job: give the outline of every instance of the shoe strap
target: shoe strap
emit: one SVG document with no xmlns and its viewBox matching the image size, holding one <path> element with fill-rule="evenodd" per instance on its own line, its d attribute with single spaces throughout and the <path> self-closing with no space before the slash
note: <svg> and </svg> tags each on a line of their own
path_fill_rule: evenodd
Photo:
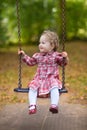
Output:
<svg viewBox="0 0 87 130">
<path fill-rule="evenodd" d="M 29 108 L 29 110 L 32 110 L 36 108 L 36 105 L 30 105 Z"/>
<path fill-rule="evenodd" d="M 59 107 L 57 105 L 53 104 L 52 103 L 51 107 L 54 108 Z"/>
</svg>

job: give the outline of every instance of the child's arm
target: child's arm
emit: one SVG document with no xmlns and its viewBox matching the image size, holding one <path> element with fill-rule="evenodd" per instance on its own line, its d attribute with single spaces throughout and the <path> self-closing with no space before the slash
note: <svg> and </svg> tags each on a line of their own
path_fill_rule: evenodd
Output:
<svg viewBox="0 0 87 130">
<path fill-rule="evenodd" d="M 64 65 L 62 64 L 67 65 L 69 60 L 67 52 L 64 51 L 64 52 L 58 54 L 57 59 L 59 65 L 61 66 Z"/>
<path fill-rule="evenodd" d="M 22 57 L 23 63 L 24 61 L 27 65 L 32 66 L 36 64 L 37 64 L 37 62 L 34 54 L 32 57 L 29 57 L 28 54 L 27 56 L 23 50 L 18 50 L 18 54 L 20 55 L 21 53 Z"/>
</svg>

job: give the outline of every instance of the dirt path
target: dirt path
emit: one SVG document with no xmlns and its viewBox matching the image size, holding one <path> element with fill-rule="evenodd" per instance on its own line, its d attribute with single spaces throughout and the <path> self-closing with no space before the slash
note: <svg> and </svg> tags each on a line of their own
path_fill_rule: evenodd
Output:
<svg viewBox="0 0 87 130">
<path fill-rule="evenodd" d="M 36 114 L 34 115 L 28 115 L 28 104 L 26 103 L 15 104 L 7 105 L 0 111 L 0 130 L 50 130 L 48 129 L 53 130 L 87 130 L 87 105 L 73 104 L 69 104 L 66 102 L 67 98 L 67 95 L 62 95 L 60 98 L 59 113 L 57 114 L 52 114 L 48 111 L 50 103 L 50 100 L 48 99 L 38 99 L 38 110 Z"/>
</svg>

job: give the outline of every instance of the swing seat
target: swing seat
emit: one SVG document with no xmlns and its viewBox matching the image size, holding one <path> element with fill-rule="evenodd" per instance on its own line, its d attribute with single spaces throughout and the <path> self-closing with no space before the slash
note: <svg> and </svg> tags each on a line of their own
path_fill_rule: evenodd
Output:
<svg viewBox="0 0 87 130">
<path fill-rule="evenodd" d="M 59 93 L 61 94 L 64 93 L 68 93 L 68 90 L 65 88 L 61 88 L 63 89 L 59 89 Z"/>
<path fill-rule="evenodd" d="M 14 90 L 15 92 L 28 93 L 29 92 L 29 88 L 15 88 Z M 63 93 L 67 93 L 69 91 L 65 88 L 61 88 L 63 89 L 59 89 L 59 93 L 62 94 Z"/>
<path fill-rule="evenodd" d="M 15 88 L 14 90 L 15 92 L 28 93 L 29 92 L 29 88 Z"/>
</svg>

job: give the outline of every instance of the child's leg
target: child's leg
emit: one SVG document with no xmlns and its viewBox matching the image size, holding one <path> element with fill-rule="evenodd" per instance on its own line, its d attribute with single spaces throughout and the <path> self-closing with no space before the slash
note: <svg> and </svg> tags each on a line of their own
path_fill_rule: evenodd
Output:
<svg viewBox="0 0 87 130">
<path fill-rule="evenodd" d="M 29 96 L 29 101 L 30 107 L 32 105 L 36 105 L 37 97 L 37 91 L 35 90 L 30 89 L 29 92 L 28 98 Z"/>
<path fill-rule="evenodd" d="M 58 106 L 59 100 L 59 91 L 57 87 L 56 87 L 52 89 L 50 93 L 51 99 L 51 105 L 55 105 Z"/>
<path fill-rule="evenodd" d="M 51 106 L 49 110 L 53 113 L 58 113 L 58 109 L 59 97 L 59 92 L 57 87 L 56 87 L 52 89 L 50 93 L 51 99 Z"/>
<path fill-rule="evenodd" d="M 29 100 L 29 105 L 30 103 L 29 108 L 29 114 L 33 114 L 36 113 L 36 107 L 37 95 L 37 91 L 30 89 L 29 92 L 29 96 L 28 94 Z"/>
</svg>

